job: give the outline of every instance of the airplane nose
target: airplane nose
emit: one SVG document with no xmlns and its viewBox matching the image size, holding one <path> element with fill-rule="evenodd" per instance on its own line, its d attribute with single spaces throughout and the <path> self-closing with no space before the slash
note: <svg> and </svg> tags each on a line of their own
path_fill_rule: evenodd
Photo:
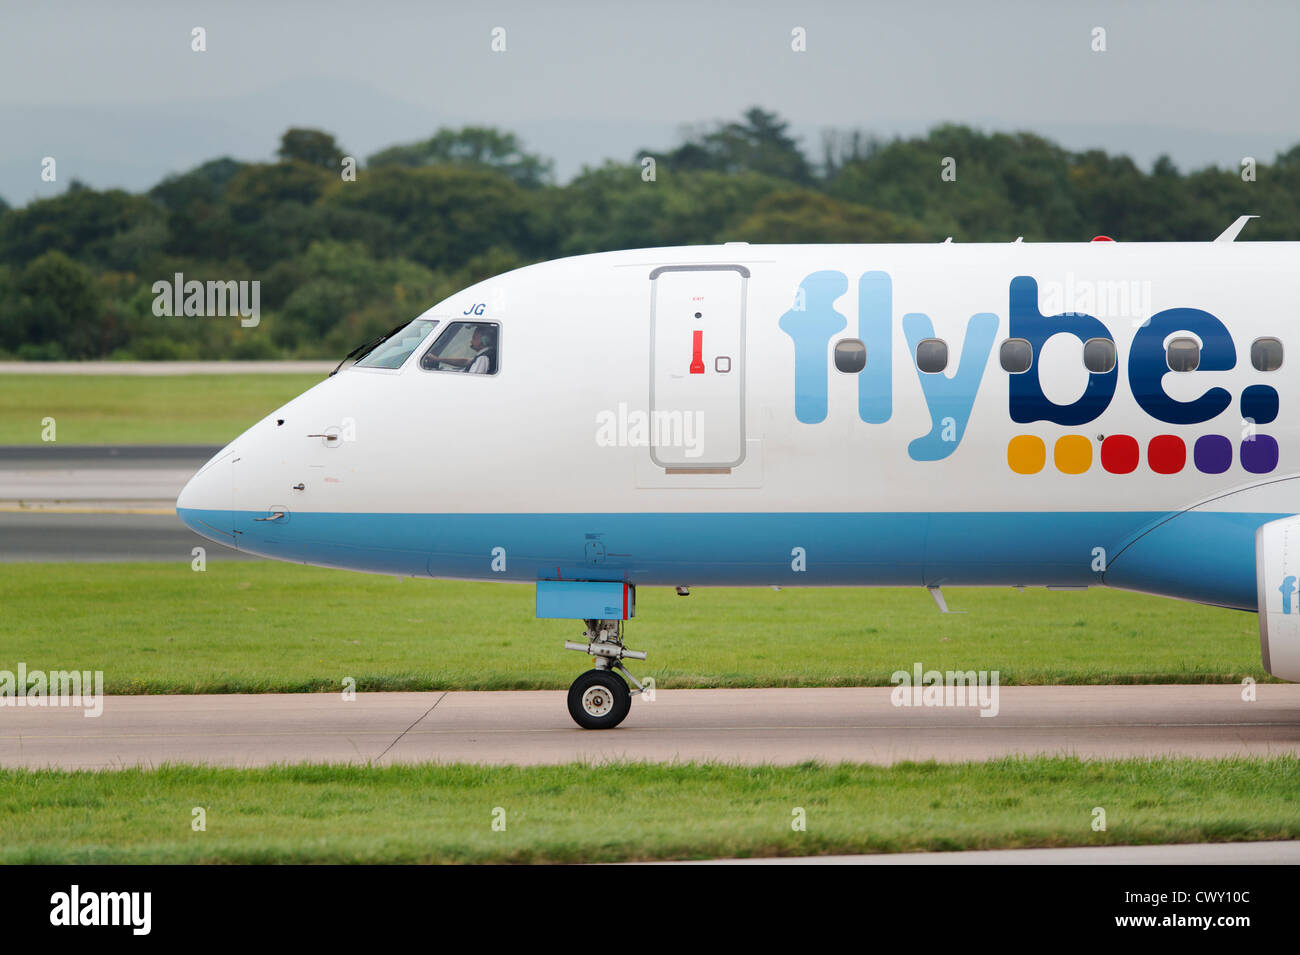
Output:
<svg viewBox="0 0 1300 955">
<path fill-rule="evenodd" d="M 184 523 L 201 536 L 229 546 L 235 546 L 233 523 L 233 464 L 235 456 L 233 449 L 228 447 L 203 466 L 187 483 L 181 491 L 176 502 L 177 514 Z"/>
</svg>

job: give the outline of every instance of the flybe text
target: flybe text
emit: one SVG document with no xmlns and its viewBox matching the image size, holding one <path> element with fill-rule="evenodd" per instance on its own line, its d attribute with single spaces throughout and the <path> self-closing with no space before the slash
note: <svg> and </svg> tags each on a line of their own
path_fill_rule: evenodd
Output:
<svg viewBox="0 0 1300 955">
<path fill-rule="evenodd" d="M 1006 338 L 1028 342 L 1031 357 L 1027 369 L 1009 374 L 1008 415 L 1017 424 L 1077 428 L 1099 419 L 1114 399 L 1120 373 L 1118 360 L 1105 370 L 1087 371 L 1087 384 L 1078 399 L 1062 405 L 1044 392 L 1039 359 L 1045 344 L 1056 335 L 1073 335 L 1082 343 L 1097 340 L 1115 345 L 1112 327 L 1087 312 L 1042 313 L 1037 279 L 1023 275 L 1010 279 Z M 1210 312 L 1192 307 L 1175 307 L 1154 313 L 1137 327 L 1128 345 L 1126 373 L 1130 392 L 1142 412 L 1158 423 L 1179 426 L 1203 424 L 1219 417 L 1233 404 L 1234 396 L 1222 386 L 1208 387 L 1191 400 L 1179 400 L 1165 391 L 1165 376 L 1171 373 L 1165 345 L 1173 335 L 1192 337 L 1199 343 L 1199 361 L 1194 371 L 1228 371 L 1238 366 L 1237 348 L 1225 324 Z M 811 426 L 827 419 L 829 399 L 829 349 L 850 324 L 834 303 L 848 292 L 849 277 L 841 271 L 826 270 L 809 273 L 800 284 L 794 305 L 777 322 L 793 344 L 795 416 Z M 908 443 L 908 454 L 915 461 L 938 461 L 950 457 L 961 444 L 999 332 L 999 315 L 980 311 L 968 319 L 953 371 L 926 372 L 917 364 L 916 372 L 929 416 L 931 429 Z M 891 274 L 883 271 L 866 271 L 857 280 L 857 337 L 865 346 L 865 364 L 857 371 L 858 415 L 865 424 L 886 424 L 894 413 L 894 304 Z M 1249 385 L 1240 396 L 1242 420 L 1265 425 L 1277 416 L 1278 393 L 1272 386 Z M 1276 467 L 1276 441 L 1253 432 L 1241 443 L 1241 463 L 1246 470 L 1262 474 Z M 1219 473 L 1230 465 L 1233 451 L 1221 434 L 1197 444 L 1196 464 L 1203 473 Z M 904 312 L 900 325 L 909 353 L 915 356 L 922 342 L 936 337 L 933 322 L 926 313 Z M 1150 448 L 1152 470 L 1168 474 L 1174 457 L 1186 458 L 1182 436 L 1159 435 Z M 1111 445 L 1112 473 L 1127 473 L 1133 438 Z M 1070 446 L 1069 461 L 1079 461 L 1078 450 Z M 1032 473 L 1019 467 L 1009 452 L 1013 471 Z"/>
</svg>

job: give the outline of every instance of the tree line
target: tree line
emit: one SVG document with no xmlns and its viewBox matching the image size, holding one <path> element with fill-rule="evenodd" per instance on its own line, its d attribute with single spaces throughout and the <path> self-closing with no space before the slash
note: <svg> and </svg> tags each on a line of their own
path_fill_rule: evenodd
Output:
<svg viewBox="0 0 1300 955">
<path fill-rule="evenodd" d="M 549 159 L 528 152 L 513 133 L 482 127 L 439 130 L 426 140 L 389 147 L 357 164 L 330 133 L 314 129 L 286 130 L 274 162 L 248 163 L 222 157 L 165 179 L 143 194 L 89 188 L 74 180 L 62 195 L 0 210 L 0 357 L 29 360 L 334 358 L 477 280 L 526 264 L 572 254 L 652 246 L 723 242 L 782 243 L 977 241 L 1080 241 L 1102 233 L 1124 241 L 1209 240 L 1244 212 L 1259 214 L 1240 240 L 1300 239 L 1300 144 L 1270 161 L 1184 172 L 1163 156 L 1146 172 L 1127 157 L 1098 150 L 1072 152 L 1031 133 L 990 133 L 944 124 L 919 137 L 884 140 L 853 132 L 827 132 L 809 155 L 779 116 L 755 107 L 737 120 L 685 131 L 680 144 L 587 168 L 567 184 L 556 184 Z M 227 319 L 157 316 L 153 284 L 180 273 L 188 280 L 259 280 L 262 318 L 255 328 Z"/>
</svg>

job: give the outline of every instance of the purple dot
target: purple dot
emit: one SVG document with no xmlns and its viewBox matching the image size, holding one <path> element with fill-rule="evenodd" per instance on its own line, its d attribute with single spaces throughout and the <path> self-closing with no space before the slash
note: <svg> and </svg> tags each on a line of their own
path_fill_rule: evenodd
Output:
<svg viewBox="0 0 1300 955">
<path fill-rule="evenodd" d="M 1243 468 L 1250 473 L 1261 474 L 1272 472 L 1277 466 L 1279 455 L 1278 444 L 1273 437 L 1266 435 L 1255 435 L 1253 439 L 1242 439 L 1240 457 Z"/>
<path fill-rule="evenodd" d="M 1253 385 L 1246 388 L 1243 392 L 1240 399 L 1241 414 L 1244 419 L 1251 419 L 1257 424 L 1267 424 L 1276 419 L 1279 408 L 1279 399 L 1277 391 L 1273 387 L 1262 385 Z"/>
<path fill-rule="evenodd" d="M 1231 440 L 1221 435 L 1204 435 L 1196 440 L 1193 453 L 1195 466 L 1200 472 L 1208 474 L 1220 474 L 1228 470 L 1232 462 L 1233 452 Z"/>
</svg>

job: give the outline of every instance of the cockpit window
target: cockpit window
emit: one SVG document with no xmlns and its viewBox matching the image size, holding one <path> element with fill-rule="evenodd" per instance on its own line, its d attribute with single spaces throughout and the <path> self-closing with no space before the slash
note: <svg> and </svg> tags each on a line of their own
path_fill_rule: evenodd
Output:
<svg viewBox="0 0 1300 955">
<path fill-rule="evenodd" d="M 416 319 L 387 338 L 358 360 L 354 366 L 393 369 L 400 367 L 438 323 L 436 320 Z"/>
<path fill-rule="evenodd" d="M 499 363 L 499 324 L 486 322 L 453 322 L 448 325 L 421 358 L 421 367 L 428 370 L 488 375 L 496 375 Z"/>
</svg>

